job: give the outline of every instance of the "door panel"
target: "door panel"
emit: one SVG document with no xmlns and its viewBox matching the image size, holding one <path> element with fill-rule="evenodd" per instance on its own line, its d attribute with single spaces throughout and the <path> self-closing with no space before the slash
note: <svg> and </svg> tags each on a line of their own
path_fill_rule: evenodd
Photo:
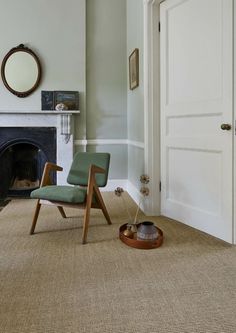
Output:
<svg viewBox="0 0 236 333">
<path fill-rule="evenodd" d="M 221 123 L 228 123 L 232 125 L 233 105 L 232 85 L 233 57 L 232 35 L 233 21 L 232 0 L 167 0 L 160 4 L 161 26 L 160 44 L 161 54 L 161 170 L 162 185 L 161 204 L 162 214 L 185 223 L 231 243 L 233 242 L 232 213 L 233 173 L 233 130 L 221 130 Z"/>
</svg>

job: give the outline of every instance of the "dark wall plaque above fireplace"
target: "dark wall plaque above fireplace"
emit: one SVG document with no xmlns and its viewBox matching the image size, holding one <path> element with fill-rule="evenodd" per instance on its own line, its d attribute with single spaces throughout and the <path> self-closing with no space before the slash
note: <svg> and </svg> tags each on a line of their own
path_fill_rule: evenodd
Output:
<svg viewBox="0 0 236 333">
<path fill-rule="evenodd" d="M 5 198 L 9 196 L 28 197 L 31 191 L 39 186 L 44 166 L 47 160 L 48 161 L 55 163 L 57 159 L 56 152 L 56 128 L 52 127 L 0 127 L 0 199 Z M 54 182 L 56 182 L 56 178 L 54 174 Z"/>
</svg>

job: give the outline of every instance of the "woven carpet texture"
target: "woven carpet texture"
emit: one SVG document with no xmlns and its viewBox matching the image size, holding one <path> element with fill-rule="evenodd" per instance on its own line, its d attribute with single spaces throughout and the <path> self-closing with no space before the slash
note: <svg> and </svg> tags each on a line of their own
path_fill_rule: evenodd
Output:
<svg viewBox="0 0 236 333">
<path fill-rule="evenodd" d="M 110 227 L 99 210 L 92 210 L 87 245 L 81 245 L 83 210 L 65 209 L 69 217 L 63 220 L 56 207 L 42 206 L 35 235 L 30 236 L 29 232 L 36 201 L 28 199 L 12 200 L 0 213 L 0 333 L 7 333 L 209 333 L 236 333 L 236 248 L 212 237 L 172 220 L 162 217 L 146 217 L 140 214 L 140 220 L 152 220 L 164 232 L 164 243 L 160 248 L 149 250 L 139 250 L 127 246 L 118 239 L 119 226 L 128 221 L 127 215 L 122 198 L 117 197 L 112 193 L 102 193 L 113 223 Z M 124 193 L 130 212 L 134 217 L 136 206 L 130 197 Z"/>
</svg>

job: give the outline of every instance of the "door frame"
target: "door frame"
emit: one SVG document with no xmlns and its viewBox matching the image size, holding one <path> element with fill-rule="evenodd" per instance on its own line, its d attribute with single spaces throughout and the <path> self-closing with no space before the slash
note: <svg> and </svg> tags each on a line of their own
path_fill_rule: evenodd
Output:
<svg viewBox="0 0 236 333">
<path fill-rule="evenodd" d="M 160 215 L 160 190 L 159 186 L 160 182 L 160 107 L 159 102 L 160 98 L 160 81 L 159 68 L 160 64 L 159 53 L 159 19 L 160 15 L 159 10 L 159 5 L 162 0 L 143 0 L 144 15 L 143 20 L 144 18 L 144 163 L 145 173 L 150 176 L 149 189 L 149 200 L 146 201 L 145 212 L 148 215 Z"/>
<path fill-rule="evenodd" d="M 232 195 L 233 197 L 232 199 L 234 204 L 233 207 L 233 224 L 232 222 L 233 228 L 233 244 L 236 244 L 236 198 L 235 194 L 236 186 L 236 176 L 235 178 L 236 172 L 236 114 L 235 110 L 236 92 L 236 86 L 235 82 L 236 76 L 236 26 L 235 22 L 236 16 L 236 0 L 233 0 L 233 42 L 232 40 L 233 46 L 233 118 L 233 122 L 232 127 L 234 131 L 233 140 L 233 164 L 234 162 L 233 169 L 233 191 Z"/>
<path fill-rule="evenodd" d="M 145 209 L 145 213 L 151 215 L 161 215 L 161 210 L 160 205 L 161 197 L 159 189 L 159 185 L 161 180 L 160 167 L 160 102 L 160 35 L 158 27 L 160 19 L 160 3 L 166 0 L 143 0 L 144 16 L 144 149 L 145 171 L 150 177 L 150 185 L 149 183 L 150 193 L 149 200 Z M 233 206 L 233 244 L 236 244 L 236 198 L 235 194 L 236 184 L 236 115 L 234 111 L 236 98 L 236 43 L 236 25 L 233 18 L 233 70 L 234 74 L 233 87 L 233 122 L 232 127 L 234 131 L 233 142 L 233 179 L 234 189 L 232 194 Z M 233 12 L 234 18 L 236 18 L 236 0 L 233 0 Z"/>
</svg>

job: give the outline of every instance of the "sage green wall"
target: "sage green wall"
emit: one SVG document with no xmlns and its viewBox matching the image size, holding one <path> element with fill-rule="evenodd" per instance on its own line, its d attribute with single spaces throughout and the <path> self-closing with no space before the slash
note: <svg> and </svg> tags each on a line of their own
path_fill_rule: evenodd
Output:
<svg viewBox="0 0 236 333">
<path fill-rule="evenodd" d="M 87 139 L 115 139 L 126 138 L 127 134 L 127 119 L 126 72 L 126 0 L 86 0 L 87 10 L 87 23 L 86 27 L 87 41 L 87 68 L 86 72 L 87 86 Z"/>
<path fill-rule="evenodd" d="M 69 2 L 53 0 L 40 0 L 36 1 L 28 0 L 7 0 L 9 1 L 0 0 L 1 7 L 0 16 L 0 38 L 1 42 L 0 57 L 0 62 L 10 49 L 22 43 L 29 47 L 37 54 L 40 59 L 42 67 L 42 80 L 37 90 L 29 96 L 25 98 L 19 98 L 10 93 L 1 82 L 0 87 L 0 99 L 1 101 L 0 110 L 12 110 L 16 111 L 20 110 L 29 111 L 41 110 L 41 90 L 78 90 L 80 93 L 80 99 L 81 115 L 75 126 L 80 128 L 82 133 L 84 126 L 82 124 L 84 116 L 85 86 L 85 69 L 86 65 L 85 60 L 85 12 L 86 0 L 70 0 Z"/>
<path fill-rule="evenodd" d="M 126 29 L 126 0 L 86 0 L 86 22 L 86 59 L 87 63 L 86 70 L 86 136 L 87 140 L 96 140 L 101 139 L 106 140 L 127 139 L 127 74 Z M 122 178 L 127 179 L 127 145 L 119 144 L 105 144 L 88 146 L 86 150 L 107 151 L 112 153 L 110 178 Z M 77 137 L 81 138 L 79 132 Z"/>
<path fill-rule="evenodd" d="M 144 149 L 142 148 L 133 146 L 131 141 L 137 141 L 140 143 L 144 143 L 144 100 L 143 77 L 143 52 L 144 48 L 143 43 L 143 0 L 127 0 L 127 60 L 131 53 L 135 48 L 139 48 L 139 86 L 133 90 L 129 90 L 127 86 L 127 97 L 128 139 L 131 143 L 128 148 L 128 180 L 137 188 L 141 187 L 139 181 L 140 175 L 144 173 Z"/>
<path fill-rule="evenodd" d="M 143 114 L 144 107 L 143 84 L 143 0 L 127 0 L 127 58 L 135 48 L 139 48 L 139 86 L 133 90 L 128 90 L 127 102 L 128 116 L 128 138 L 131 140 L 143 142 L 144 140 L 144 112 Z"/>
<path fill-rule="evenodd" d="M 0 32 L 1 42 L 0 59 L 13 47 L 23 43 L 32 48 L 39 56 L 42 64 L 43 76 L 39 88 L 29 97 L 20 99 L 7 91 L 3 85 L 0 86 L 1 110 L 21 110 L 32 111 L 41 109 L 41 90 L 78 90 L 80 94 L 80 113 L 75 122 L 75 128 L 77 144 L 74 150 L 84 150 L 86 146 L 80 146 L 81 139 L 94 140 L 102 139 L 104 143 L 97 145 L 88 145 L 86 150 L 107 151 L 112 152 L 111 171 L 110 178 L 123 179 L 129 178 L 133 183 L 140 177 L 143 165 L 143 149 L 123 144 L 106 144 L 104 140 L 126 139 L 143 142 L 143 75 L 142 71 L 143 53 L 143 47 L 142 43 L 143 29 L 142 0 L 72 0 L 68 3 L 54 0 L 47 1 L 43 0 L 36 1 L 24 0 L 19 1 L 11 0 L 6 1 L 0 0 L 3 9 L 0 13 Z M 128 57 L 132 50 L 138 46 L 140 53 L 140 86 L 131 92 L 128 88 Z"/>
<path fill-rule="evenodd" d="M 109 179 L 127 179 L 127 159 L 125 158 L 127 155 L 127 145 L 89 145 L 86 151 L 93 152 L 97 151 L 102 152 L 108 152 L 111 154 L 110 167 L 109 175 Z"/>
</svg>

